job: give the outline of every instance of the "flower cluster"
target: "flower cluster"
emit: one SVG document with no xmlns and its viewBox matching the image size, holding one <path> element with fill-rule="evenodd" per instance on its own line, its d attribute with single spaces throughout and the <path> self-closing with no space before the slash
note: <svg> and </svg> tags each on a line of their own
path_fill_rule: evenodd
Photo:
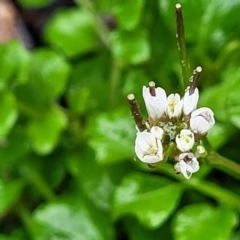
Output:
<svg viewBox="0 0 240 240">
<path fill-rule="evenodd" d="M 174 159 L 175 163 L 174 168 L 177 173 L 182 173 L 185 178 L 189 179 L 193 173 L 199 171 L 199 165 L 198 158 L 203 156 L 206 152 L 200 141 L 206 136 L 208 132 L 213 126 L 215 122 L 212 110 L 206 107 L 203 107 L 196 109 L 199 97 L 199 90 L 190 86 L 186 90 L 182 99 L 178 93 L 170 94 L 168 97 L 165 90 L 159 87 L 155 88 L 155 82 L 150 82 L 149 87 L 143 86 L 143 96 L 148 115 L 148 120 L 144 122 L 145 128 L 140 130 L 137 126 L 138 130 L 135 143 L 135 152 L 137 156 L 141 161 L 153 166 L 170 158 Z"/>
</svg>

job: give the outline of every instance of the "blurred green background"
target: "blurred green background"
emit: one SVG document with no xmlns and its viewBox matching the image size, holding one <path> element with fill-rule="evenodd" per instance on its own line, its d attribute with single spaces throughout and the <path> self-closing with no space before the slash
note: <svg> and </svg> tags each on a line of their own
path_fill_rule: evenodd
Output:
<svg viewBox="0 0 240 240">
<path fill-rule="evenodd" d="M 131 116 L 126 97 L 128 93 L 134 93 L 146 117 L 146 113 L 141 94 L 142 86 L 153 80 L 169 93 L 176 92 L 183 94 L 181 87 L 181 71 L 176 43 L 175 0 L 137 0 L 133 1 L 117 0 L 77 0 L 68 5 L 55 6 L 62 1 L 40 0 L 18 0 L 13 3 L 19 13 L 32 13 L 27 17 L 36 19 L 35 29 L 28 25 L 24 14 L 20 23 L 24 24 L 36 43 L 28 45 L 24 38 L 14 37 L 0 45 L 0 229 L 0 240 L 23 240 L 27 239 L 48 240 L 147 240 L 152 239 L 173 240 L 240 240 L 240 228 L 238 220 L 240 208 L 240 176 L 233 176 L 214 168 L 204 160 L 201 161 L 201 169 L 189 181 L 175 174 L 171 164 L 164 164 L 156 169 L 149 169 L 143 163 L 134 160 L 134 141 L 136 130 Z M 182 0 L 186 40 L 190 64 L 193 71 L 199 65 L 204 69 L 199 82 L 200 96 L 199 106 L 208 106 L 215 112 L 216 124 L 207 137 L 213 147 L 221 154 L 240 164 L 240 26 L 239 21 L 240 1 L 210 0 Z M 43 22 L 40 21 L 44 12 L 48 13 Z"/>
</svg>

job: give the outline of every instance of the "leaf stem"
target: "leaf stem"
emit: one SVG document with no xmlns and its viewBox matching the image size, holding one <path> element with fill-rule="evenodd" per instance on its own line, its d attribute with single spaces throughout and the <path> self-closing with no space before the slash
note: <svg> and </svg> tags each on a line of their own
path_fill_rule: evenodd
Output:
<svg viewBox="0 0 240 240">
<path fill-rule="evenodd" d="M 159 172 L 162 172 L 179 181 L 187 187 L 193 188 L 194 189 L 208 196 L 213 198 L 219 202 L 223 202 L 236 209 L 240 212 L 240 197 L 236 194 L 215 184 L 211 182 L 205 181 L 201 179 L 198 179 L 194 177 L 188 180 L 183 177 L 182 175 L 178 175 L 174 173 L 172 166 L 170 164 L 166 163 L 167 164 L 163 164 L 157 169 L 155 169 Z"/>
<path fill-rule="evenodd" d="M 44 180 L 36 170 L 37 169 L 33 169 L 35 168 L 28 165 L 24 165 L 23 168 L 24 176 L 27 177 L 28 180 L 37 187 L 37 188 L 48 201 L 53 201 L 55 198 L 55 196 L 53 192 L 46 182 Z"/>
<path fill-rule="evenodd" d="M 240 165 L 233 161 L 227 158 L 222 156 L 216 152 L 215 151 L 211 151 L 208 155 L 207 159 L 206 159 L 209 164 L 214 167 L 225 172 L 234 177 L 237 179 L 240 179 Z"/>
<path fill-rule="evenodd" d="M 34 228 L 34 222 L 31 217 L 31 215 L 27 208 L 22 205 L 23 204 L 18 204 L 16 211 L 17 211 L 18 215 L 23 223 L 28 234 L 31 238 L 32 239 L 34 239 L 36 236 Z"/>
<path fill-rule="evenodd" d="M 184 31 L 184 26 L 182 12 L 182 8 L 180 4 L 179 3 L 175 5 L 176 12 L 176 16 L 177 34 L 177 41 L 178 49 L 180 57 L 180 63 L 182 71 L 182 83 L 184 90 L 189 84 L 189 76 L 190 78 L 189 69 L 189 63 L 187 57 L 187 53 L 185 40 Z"/>
<path fill-rule="evenodd" d="M 211 166 L 216 168 L 227 173 L 232 176 L 236 178 L 236 179 L 240 179 L 240 165 L 237 163 L 227 158 L 222 156 L 213 149 L 207 138 L 206 138 L 202 141 L 204 145 L 204 146 L 208 153 L 206 160 L 206 162 L 210 164 Z"/>
</svg>

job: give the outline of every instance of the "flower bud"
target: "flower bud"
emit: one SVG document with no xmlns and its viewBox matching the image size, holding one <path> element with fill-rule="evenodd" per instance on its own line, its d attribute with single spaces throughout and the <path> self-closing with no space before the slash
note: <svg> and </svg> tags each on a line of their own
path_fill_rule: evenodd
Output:
<svg viewBox="0 0 240 240">
<path fill-rule="evenodd" d="M 155 138 L 153 134 L 148 132 L 141 132 L 137 134 L 137 135 L 135 143 L 135 152 L 137 156 L 142 162 L 151 163 L 155 163 L 160 161 L 163 160 L 163 149 L 162 144 L 160 140 Z"/>
<path fill-rule="evenodd" d="M 214 118 L 214 114 L 211 109 L 210 109 L 206 107 L 202 107 L 192 112 L 190 120 L 190 125 L 191 129 L 195 134 L 199 134 L 203 135 L 205 134 L 214 126 L 215 122 Z"/>
<path fill-rule="evenodd" d="M 189 115 L 190 113 L 196 109 L 199 97 L 199 92 L 197 88 L 195 88 L 193 93 L 190 96 L 189 92 L 189 88 L 191 87 L 188 87 L 185 92 L 183 99 L 183 111 L 185 115 Z"/>
<path fill-rule="evenodd" d="M 176 172 L 181 172 L 185 178 L 189 179 L 191 177 L 192 173 L 194 173 L 198 171 L 200 167 L 199 166 L 199 162 L 198 162 L 196 157 L 191 153 L 183 153 L 178 156 L 179 163 L 175 164 L 174 169 L 175 167 Z"/>
<path fill-rule="evenodd" d="M 182 152 L 186 152 L 191 150 L 193 146 L 195 141 L 194 140 L 194 134 L 188 129 L 184 129 L 182 130 L 181 130 L 180 134 L 177 135 L 175 140 L 177 145 L 177 148 Z"/>
<path fill-rule="evenodd" d="M 159 87 L 157 88 L 155 88 L 155 96 L 153 96 L 150 92 L 150 88 L 143 86 L 143 96 L 148 114 L 151 119 L 155 121 L 159 120 L 162 116 L 165 110 L 167 102 L 167 98 L 165 90 Z"/>
<path fill-rule="evenodd" d="M 154 126 L 150 129 L 150 133 L 153 134 L 156 139 L 162 140 L 164 134 L 164 130 L 161 128 L 157 126 Z"/>
<path fill-rule="evenodd" d="M 183 104 L 182 100 L 180 99 L 180 95 L 176 93 L 174 94 L 170 94 L 167 99 L 167 103 L 166 112 L 170 119 L 174 117 L 176 117 L 176 118 L 180 116 L 182 112 L 182 108 Z"/>
</svg>

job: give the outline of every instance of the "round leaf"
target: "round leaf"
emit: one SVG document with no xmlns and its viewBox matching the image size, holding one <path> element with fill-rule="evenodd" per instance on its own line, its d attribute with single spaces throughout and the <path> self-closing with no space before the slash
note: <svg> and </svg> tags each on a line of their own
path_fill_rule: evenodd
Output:
<svg viewBox="0 0 240 240">
<path fill-rule="evenodd" d="M 12 94 L 7 92 L 2 92 L 0 95 L 0 113 L 1 111 L 0 118 L 0 139 L 6 136 L 15 123 L 17 119 L 17 111 L 15 107 L 15 100 Z"/>
<path fill-rule="evenodd" d="M 144 4 L 144 0 L 127 1 L 127 0 L 122 1 L 110 0 L 99 1 L 101 11 L 110 13 L 117 17 L 118 26 L 121 28 L 128 30 L 132 30 L 137 27 L 138 24 L 140 20 L 142 11 Z"/>
<path fill-rule="evenodd" d="M 27 131 L 29 136 L 30 137 L 33 149 L 39 154 L 43 155 L 48 154 L 55 148 L 58 142 L 60 135 L 62 131 L 65 127 L 67 123 L 67 120 L 65 115 L 60 111 L 56 109 L 51 109 L 43 113 L 42 113 L 40 117 L 36 119 L 34 119 L 29 123 Z"/>
<path fill-rule="evenodd" d="M 5 213 L 9 210 L 10 210 L 15 203 L 20 199 L 18 199 L 20 195 L 24 185 L 22 181 L 13 181 L 9 183 L 4 183 L 0 178 L 0 200 L 1 198 L 0 205 L 0 215 L 6 214 Z"/>
<path fill-rule="evenodd" d="M 134 174 L 125 178 L 121 185 L 116 189 L 113 200 L 113 214 L 115 218 L 124 215 L 128 214 L 135 215 L 139 220 L 143 224 L 147 227 L 151 228 L 155 228 L 163 224 L 172 213 L 176 207 L 179 201 L 182 192 L 182 188 L 177 184 L 172 183 L 163 178 L 150 176 L 146 175 L 140 175 Z"/>
<path fill-rule="evenodd" d="M 174 222 L 173 229 L 175 237 L 174 239 L 179 240 L 191 240 L 189 239 L 200 240 L 204 239 L 207 240 L 216 240 L 229 239 L 231 232 L 237 221 L 237 215 L 231 210 L 227 208 L 219 207 L 215 208 L 207 204 L 203 203 L 201 204 L 196 204 L 188 206 L 180 210 L 177 214 Z"/>
<path fill-rule="evenodd" d="M 101 163 L 108 163 L 117 161 L 121 160 L 125 158 L 133 158 L 134 154 L 133 152 L 134 146 L 134 137 L 136 131 L 130 115 L 123 111 L 117 111 L 110 113 L 105 113 L 101 114 L 92 120 L 88 126 L 88 132 L 90 136 L 90 145 L 95 152 L 97 161 Z"/>
<path fill-rule="evenodd" d="M 40 98 L 45 98 L 50 100 L 59 96 L 65 88 L 69 73 L 70 68 L 68 64 L 59 56 L 54 52 L 50 50 L 44 49 L 39 49 L 31 56 L 31 64 L 29 70 L 29 82 L 32 87 L 36 89 Z"/>
<path fill-rule="evenodd" d="M 113 32 L 111 35 L 112 48 L 113 54 L 119 63 L 124 65 L 127 64 L 138 64 L 147 61 L 150 57 L 150 45 L 146 36 L 147 35 L 142 32 L 138 31 L 128 32 L 123 31 L 119 31 L 117 32 Z"/>
<path fill-rule="evenodd" d="M 65 52 L 65 54 L 71 57 L 78 55 L 84 54 L 97 48 L 98 48 L 98 39 L 93 26 L 94 21 L 93 17 L 89 12 L 81 10 L 76 8 L 74 9 L 66 9 L 58 11 L 49 21 L 46 26 L 44 35 L 45 39 L 48 43 L 61 49 Z"/>
<path fill-rule="evenodd" d="M 113 230 L 111 226 L 106 217 L 100 212 L 88 203 L 78 199 L 76 203 L 64 201 L 65 202 L 50 203 L 37 210 L 34 215 L 34 220 L 56 234 L 65 237 L 62 239 L 83 240 L 100 240 L 113 239 Z"/>
</svg>

